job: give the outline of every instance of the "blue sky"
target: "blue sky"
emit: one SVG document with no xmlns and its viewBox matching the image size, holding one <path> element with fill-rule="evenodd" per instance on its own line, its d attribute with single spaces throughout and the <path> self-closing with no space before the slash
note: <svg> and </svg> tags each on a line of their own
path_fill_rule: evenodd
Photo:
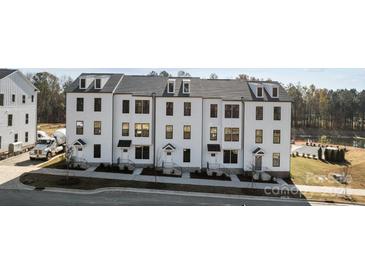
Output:
<svg viewBox="0 0 365 274">
<path fill-rule="evenodd" d="M 84 69 L 61 69 L 53 68 L 35 69 L 20 69 L 25 73 L 29 72 L 33 73 L 41 71 L 47 71 L 56 75 L 59 77 L 68 76 L 75 78 L 82 72 L 118 72 L 128 74 L 146 74 L 153 70 L 158 72 L 165 70 L 175 76 L 180 69 L 190 73 L 193 76 L 207 78 L 213 72 L 217 74 L 219 78 L 234 78 L 239 74 L 243 73 L 252 76 L 265 79 L 269 78 L 286 84 L 299 82 L 303 85 L 308 85 L 313 84 L 318 87 L 332 89 L 349 88 L 356 88 L 357 90 L 361 90 L 365 89 L 365 69 L 358 68 L 354 69 L 347 68 L 343 69 L 331 68 L 323 69 L 317 68 L 313 69 L 293 68 L 280 68 L 276 69 L 272 68 L 241 69 L 231 68 L 224 69 L 220 68 L 140 68 L 142 69 L 134 68 L 114 68 L 92 69 L 88 68 Z"/>
</svg>

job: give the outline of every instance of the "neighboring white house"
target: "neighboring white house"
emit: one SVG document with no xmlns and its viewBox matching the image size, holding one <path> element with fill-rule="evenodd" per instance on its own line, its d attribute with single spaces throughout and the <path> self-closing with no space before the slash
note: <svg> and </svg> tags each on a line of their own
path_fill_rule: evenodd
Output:
<svg viewBox="0 0 365 274">
<path fill-rule="evenodd" d="M 20 71 L 12 69 L 0 69 L 0 156 L 8 153 L 10 144 L 14 143 L 18 143 L 23 149 L 32 147 L 36 141 L 37 109 L 37 90 L 33 85 Z"/>
<path fill-rule="evenodd" d="M 233 80 L 218 79 L 212 80 L 189 77 L 169 77 L 131 76 L 119 74 L 81 74 L 74 82 L 67 92 L 67 119 L 68 145 L 75 148 L 74 155 L 91 163 L 121 163 L 128 162 L 141 166 L 164 166 L 171 165 L 193 170 L 202 168 L 230 170 L 234 172 L 246 171 L 255 169 L 269 172 L 283 177 L 289 175 L 290 165 L 290 143 L 291 101 L 283 87 L 277 82 Z"/>
</svg>

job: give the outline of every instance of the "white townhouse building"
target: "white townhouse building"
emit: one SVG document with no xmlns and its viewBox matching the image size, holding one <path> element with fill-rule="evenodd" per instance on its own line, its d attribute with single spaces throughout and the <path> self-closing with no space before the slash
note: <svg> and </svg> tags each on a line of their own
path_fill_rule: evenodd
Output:
<svg viewBox="0 0 365 274">
<path fill-rule="evenodd" d="M 132 163 L 137 166 L 153 166 L 157 167 L 174 166 L 192 170 L 205 168 L 229 170 L 233 172 L 252 171 L 265 171 L 277 176 L 288 177 L 290 169 L 290 145 L 291 101 L 286 91 L 278 82 L 252 81 L 220 79 L 212 80 L 189 77 L 161 77 L 115 74 L 85 74 L 78 77 L 67 92 L 67 121 L 68 145 L 74 148 L 74 156 L 85 160 L 90 163 Z"/>
<path fill-rule="evenodd" d="M 34 86 L 20 71 L 12 69 L 0 69 L 0 156 L 5 156 L 9 151 L 9 145 L 13 143 L 17 143 L 24 149 L 32 147 L 36 143 L 37 109 L 37 90 Z"/>
</svg>

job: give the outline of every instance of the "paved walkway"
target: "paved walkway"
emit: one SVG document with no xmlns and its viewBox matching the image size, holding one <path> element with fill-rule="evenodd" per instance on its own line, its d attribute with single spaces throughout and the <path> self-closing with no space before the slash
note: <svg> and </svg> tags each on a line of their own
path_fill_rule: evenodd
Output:
<svg viewBox="0 0 365 274">
<path fill-rule="evenodd" d="M 236 175 L 230 176 L 234 179 L 231 181 L 211 180 L 186 178 L 154 176 L 145 176 L 133 174 L 125 174 L 101 172 L 69 170 L 68 173 L 69 176 L 77 176 L 90 178 L 94 178 L 138 181 L 147 182 L 155 182 L 164 183 L 183 184 L 200 185 L 243 188 L 262 189 L 267 189 L 267 188 L 280 190 L 308 192 L 344 195 L 350 195 L 365 196 L 365 189 L 356 189 L 336 187 L 315 186 L 299 185 L 289 185 L 283 180 L 279 179 L 278 184 L 266 183 L 240 182 Z M 59 175 L 66 175 L 67 171 L 59 169 L 38 169 L 31 172 L 42 174 Z"/>
</svg>

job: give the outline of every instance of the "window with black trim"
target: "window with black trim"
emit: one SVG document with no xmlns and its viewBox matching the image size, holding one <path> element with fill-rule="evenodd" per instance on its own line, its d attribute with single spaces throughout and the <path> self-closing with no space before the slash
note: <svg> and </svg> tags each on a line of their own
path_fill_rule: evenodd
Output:
<svg viewBox="0 0 365 274">
<path fill-rule="evenodd" d="M 223 163 L 226 164 L 237 164 L 238 162 L 238 150 L 224 150 L 223 153 Z"/>
<path fill-rule="evenodd" d="M 77 98 L 76 101 L 76 111 L 80 112 L 84 111 L 84 98 Z"/>
<path fill-rule="evenodd" d="M 174 105 L 173 102 L 166 102 L 166 116 L 173 116 L 173 109 Z"/>
<path fill-rule="evenodd" d="M 183 130 L 183 139 L 191 139 L 191 125 L 184 125 Z"/>
<path fill-rule="evenodd" d="M 124 114 L 128 114 L 130 111 L 130 101 L 128 100 L 123 100 L 122 103 L 122 113 Z"/>
<path fill-rule="evenodd" d="M 128 122 L 124 122 L 123 124 L 122 122 L 122 136 L 129 136 L 129 124 Z"/>
<path fill-rule="evenodd" d="M 227 142 L 238 142 L 239 140 L 239 128 L 225 128 L 224 131 L 224 140 Z"/>
<path fill-rule="evenodd" d="M 176 84 L 172 81 L 171 80 L 168 84 L 168 93 L 174 93 L 175 85 Z"/>
<path fill-rule="evenodd" d="M 184 102 L 184 116 L 191 116 L 191 102 Z"/>
<path fill-rule="evenodd" d="M 22 103 L 25 104 L 26 102 L 26 96 L 24 95 L 22 95 Z"/>
<path fill-rule="evenodd" d="M 12 126 L 13 124 L 13 115 L 12 114 L 8 114 L 8 126 Z"/>
<path fill-rule="evenodd" d="M 149 137 L 149 125 L 150 127 L 149 123 L 136 123 L 135 126 L 135 137 Z"/>
<path fill-rule="evenodd" d="M 281 107 L 274 107 L 274 111 L 273 116 L 274 116 L 274 120 L 281 120 Z"/>
<path fill-rule="evenodd" d="M 102 108 L 102 98 L 94 98 L 94 111 L 97 112 L 101 112 Z"/>
<path fill-rule="evenodd" d="M 101 145 L 99 144 L 94 144 L 94 158 L 101 158 Z"/>
<path fill-rule="evenodd" d="M 217 141 L 217 127 L 210 127 L 210 140 L 213 141 Z"/>
<path fill-rule="evenodd" d="M 217 118 L 218 112 L 218 105 L 216 104 L 210 104 L 210 118 Z"/>
<path fill-rule="evenodd" d="M 25 132 L 25 142 L 28 142 L 29 140 L 29 136 L 28 132 Z"/>
<path fill-rule="evenodd" d="M 82 78 L 81 80 L 80 78 L 79 88 L 81 89 L 85 89 L 86 87 L 86 79 Z"/>
<path fill-rule="evenodd" d="M 95 79 L 95 89 L 101 89 L 101 79 Z"/>
<path fill-rule="evenodd" d="M 82 121 L 76 121 L 76 135 L 83 135 L 84 131 L 84 122 Z"/>
<path fill-rule="evenodd" d="M 165 130 L 165 138 L 168 139 L 173 139 L 173 125 L 166 125 Z"/>
<path fill-rule="evenodd" d="M 18 133 L 14 134 L 14 141 L 15 143 L 18 142 Z"/>
<path fill-rule="evenodd" d="M 281 131 L 279 130 L 273 130 L 273 144 L 280 144 L 281 135 Z"/>
<path fill-rule="evenodd" d="M 257 87 L 257 97 L 263 97 L 263 87 Z"/>
<path fill-rule="evenodd" d="M 272 91 L 273 97 L 278 97 L 278 88 L 277 87 L 273 87 Z"/>
<path fill-rule="evenodd" d="M 280 167 L 280 153 L 273 153 L 272 163 L 273 167 Z"/>
<path fill-rule="evenodd" d="M 263 106 L 256 106 L 256 120 L 263 120 Z"/>
<path fill-rule="evenodd" d="M 25 114 L 25 124 L 29 124 L 29 114 Z"/>
<path fill-rule="evenodd" d="M 261 129 L 256 129 L 255 134 L 255 143 L 258 144 L 262 144 L 263 142 L 263 130 Z"/>
<path fill-rule="evenodd" d="M 237 104 L 226 104 L 225 107 L 225 118 L 239 118 L 239 105 Z"/>
<path fill-rule="evenodd" d="M 189 149 L 184 149 L 183 152 L 183 162 L 186 163 L 190 163 L 191 159 L 191 150 Z"/>
<path fill-rule="evenodd" d="M 94 135 L 101 135 L 101 121 L 94 121 Z"/>
<path fill-rule="evenodd" d="M 135 100 L 135 113 L 138 114 L 149 114 L 149 107 L 150 103 L 149 100 Z"/>
<path fill-rule="evenodd" d="M 135 159 L 144 159 L 146 160 L 150 158 L 149 153 L 150 155 L 150 147 L 148 146 L 136 146 L 135 149 Z"/>
<path fill-rule="evenodd" d="M 4 106 L 4 94 L 0 94 L 0 106 Z"/>
</svg>

